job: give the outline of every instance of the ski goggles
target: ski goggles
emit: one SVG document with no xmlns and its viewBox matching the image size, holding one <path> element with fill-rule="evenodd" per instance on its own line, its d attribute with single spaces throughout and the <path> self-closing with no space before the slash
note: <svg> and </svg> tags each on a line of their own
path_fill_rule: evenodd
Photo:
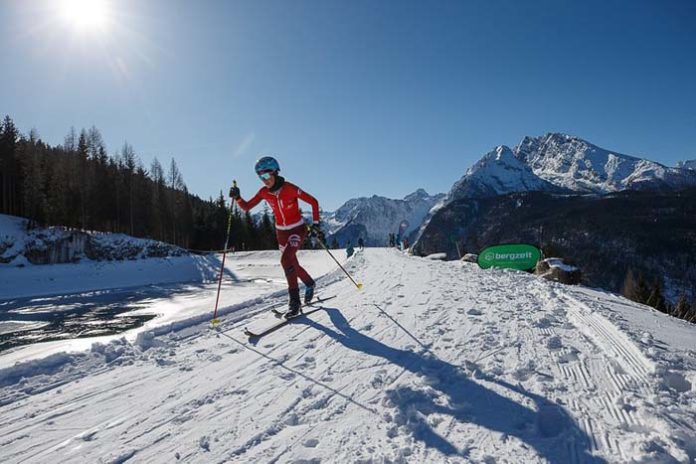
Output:
<svg viewBox="0 0 696 464">
<path fill-rule="evenodd" d="M 275 171 L 271 170 L 265 170 L 267 171 L 263 171 L 257 172 L 258 177 L 262 180 L 268 180 L 273 175 Z"/>
</svg>

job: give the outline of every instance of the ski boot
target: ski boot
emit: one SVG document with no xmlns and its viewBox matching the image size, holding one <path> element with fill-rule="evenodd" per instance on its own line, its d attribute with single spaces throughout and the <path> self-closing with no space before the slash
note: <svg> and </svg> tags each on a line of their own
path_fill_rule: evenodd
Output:
<svg viewBox="0 0 696 464">
<path fill-rule="evenodd" d="M 307 305 L 311 303 L 313 299 L 314 295 L 315 284 L 313 283 L 310 285 L 306 285 L 305 287 L 304 300 L 304 304 Z"/>
<path fill-rule="evenodd" d="M 300 308 L 301 310 L 301 302 L 299 296 L 299 289 L 289 289 L 290 299 L 289 304 L 288 311 L 286 311 L 284 315 L 285 319 L 289 319 L 297 316 L 301 313 Z"/>
</svg>

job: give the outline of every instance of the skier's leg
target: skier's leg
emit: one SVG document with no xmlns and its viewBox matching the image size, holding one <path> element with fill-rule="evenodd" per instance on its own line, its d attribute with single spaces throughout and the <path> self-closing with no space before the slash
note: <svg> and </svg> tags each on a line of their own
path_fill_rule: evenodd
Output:
<svg viewBox="0 0 696 464">
<path fill-rule="evenodd" d="M 314 287 L 315 283 L 313 279 L 305 269 L 300 265 L 299 260 L 297 260 L 297 274 L 299 278 L 306 286 L 310 287 Z M 297 250 L 301 249 L 307 234 L 307 228 L 303 225 L 293 230 L 300 237 L 299 244 Z"/>
<path fill-rule="evenodd" d="M 298 272 L 299 264 L 297 260 L 296 253 L 297 249 L 288 245 L 282 251 L 281 258 L 281 262 L 288 284 L 288 288 L 298 288 Z"/>
<path fill-rule="evenodd" d="M 281 254 L 281 265 L 284 271 L 288 285 L 289 303 L 288 315 L 292 316 L 298 313 L 301 305 L 296 271 L 297 261 L 295 254 L 297 249 L 296 243 L 296 239 L 289 231 L 277 230 L 277 237 Z"/>
</svg>

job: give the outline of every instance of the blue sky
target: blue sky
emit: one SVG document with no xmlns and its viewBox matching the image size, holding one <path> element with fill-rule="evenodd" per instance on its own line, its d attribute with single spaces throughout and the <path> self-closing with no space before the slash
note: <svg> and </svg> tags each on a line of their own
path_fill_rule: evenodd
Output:
<svg viewBox="0 0 696 464">
<path fill-rule="evenodd" d="M 0 114 L 10 114 L 24 133 L 35 127 L 46 142 L 59 145 L 70 128 L 98 126 L 112 155 L 128 140 L 147 167 L 155 155 L 165 164 L 174 156 L 191 192 L 205 198 L 225 189 L 237 178 L 245 197 L 261 187 L 252 167 L 259 155 L 276 155 L 287 177 L 318 197 L 323 208 L 334 209 L 350 198 L 375 194 L 399 198 L 421 187 L 432 193 L 445 192 L 480 156 L 498 144 L 516 145 L 523 136 L 558 131 L 577 135 L 602 147 L 672 165 L 678 160 L 696 158 L 696 2 L 692 1 L 388 1 L 384 0 L 246 1 L 112 0 L 109 24 L 100 32 L 79 30 L 59 17 L 60 0 L 13 0 L 0 2 Z"/>
</svg>

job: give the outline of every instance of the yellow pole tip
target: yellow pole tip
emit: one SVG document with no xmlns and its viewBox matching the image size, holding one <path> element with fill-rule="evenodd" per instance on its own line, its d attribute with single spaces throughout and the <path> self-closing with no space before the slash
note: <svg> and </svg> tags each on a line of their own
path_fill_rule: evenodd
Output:
<svg viewBox="0 0 696 464">
<path fill-rule="evenodd" d="M 363 284 L 362 283 L 358 283 L 357 286 L 358 289 L 362 290 L 363 286 Z"/>
</svg>

